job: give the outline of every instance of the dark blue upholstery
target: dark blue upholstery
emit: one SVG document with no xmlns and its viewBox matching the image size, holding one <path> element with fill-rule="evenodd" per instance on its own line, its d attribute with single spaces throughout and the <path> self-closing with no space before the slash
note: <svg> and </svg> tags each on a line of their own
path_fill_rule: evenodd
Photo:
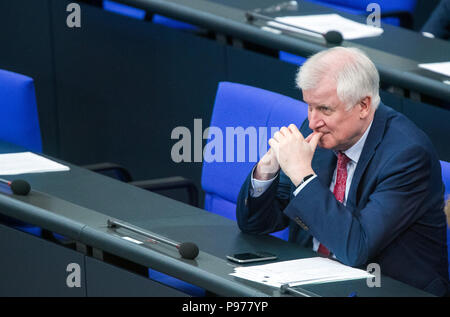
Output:
<svg viewBox="0 0 450 317">
<path fill-rule="evenodd" d="M 260 157 L 260 152 L 268 148 L 267 141 L 276 130 L 271 132 L 271 128 L 279 128 L 293 123 L 300 126 L 307 116 L 307 107 L 305 103 L 270 91 L 235 83 L 220 82 L 217 93 L 210 126 L 219 128 L 223 136 L 223 162 L 208 162 L 204 159 L 202 174 L 202 187 L 205 192 L 205 209 L 212 212 L 226 217 L 235 220 L 236 201 L 241 186 L 247 176 Z M 234 139 L 233 156 L 232 162 L 226 162 L 228 149 L 224 146 L 227 142 L 226 127 L 232 128 L 241 127 L 245 129 L 252 127 L 258 132 L 257 146 L 250 148 L 250 137 L 246 138 L 245 155 L 245 162 L 238 162 L 237 151 L 238 141 Z M 274 235 L 287 240 L 287 229 Z M 256 158 L 252 162 L 251 151 L 256 154 Z M 267 131 L 266 135 L 260 133 L 260 128 Z M 208 144 L 214 140 L 210 133 Z"/>
</svg>

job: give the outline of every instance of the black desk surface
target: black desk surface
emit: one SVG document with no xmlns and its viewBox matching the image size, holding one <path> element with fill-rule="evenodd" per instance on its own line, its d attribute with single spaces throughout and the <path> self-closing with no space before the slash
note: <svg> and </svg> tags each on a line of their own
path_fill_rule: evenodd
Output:
<svg viewBox="0 0 450 317">
<path fill-rule="evenodd" d="M 437 39 L 431 39 L 423 36 L 417 32 L 383 23 L 381 24 L 384 31 L 380 36 L 352 40 L 351 42 L 375 49 L 388 52 L 420 63 L 427 63 L 445 61 L 450 61 L 450 45 L 448 41 Z M 230 0 L 208 0 L 212 2 L 246 11 L 270 6 L 280 1 L 268 0 L 252 0 L 248 1 Z M 285 10 L 278 13 L 279 16 L 288 15 L 304 15 L 317 14 L 336 13 L 337 11 L 306 1 L 299 1 L 298 10 L 293 12 Z M 361 23 L 365 23 L 366 17 L 353 15 L 343 12 L 339 12 L 339 14 L 350 19 L 355 20 Z"/>
<path fill-rule="evenodd" d="M 416 32 L 382 23 L 384 32 L 381 36 L 348 41 L 344 41 L 342 45 L 362 48 L 374 62 L 380 72 L 381 80 L 388 84 L 438 98 L 450 102 L 450 86 L 444 83 L 449 77 L 418 68 L 417 64 L 422 63 L 450 61 L 450 42 L 441 40 L 427 38 Z M 261 23 L 257 22 L 257 26 L 246 22 L 245 12 L 257 8 L 264 8 L 280 2 L 275 0 L 253 0 L 249 1 L 231 0 L 116 0 L 126 4 L 145 9 L 209 29 L 277 50 L 283 50 L 303 56 L 308 56 L 326 48 L 323 42 L 300 35 L 296 36 L 290 36 L 274 34 L 260 29 Z M 365 23 L 365 17 L 357 16 L 337 11 L 306 1 L 298 1 L 299 5 L 298 12 L 284 11 L 277 13 L 278 16 L 336 13 L 359 22 Z"/>
<path fill-rule="evenodd" d="M 27 179 L 34 190 L 26 197 L 13 196 L 3 187 L 0 197 L 1 213 L 8 215 L 70 237 L 90 246 L 125 258 L 200 286 L 223 296 L 280 296 L 278 290 L 234 277 L 228 275 L 236 265 L 226 260 L 225 255 L 246 251 L 256 251 L 263 250 L 277 254 L 280 261 L 317 256 L 312 251 L 270 236 L 256 236 L 241 233 L 235 222 L 214 214 L 135 187 L 72 165 L 62 162 L 70 166 L 70 171 L 64 172 L 38 173 L 2 177 L 10 179 Z M 365 280 L 359 280 L 304 286 L 304 288 L 323 296 L 346 296 L 356 290 L 359 296 L 430 296 L 428 294 L 382 275 L 381 288 L 368 288 Z M 145 239 L 123 229 L 115 230 L 107 228 L 106 220 L 112 217 L 180 242 L 191 241 L 196 243 L 201 250 L 199 256 L 194 260 L 183 260 L 174 248 L 150 243 L 139 245 L 123 240 L 121 236 L 128 236 L 145 242 Z M 0 142 L 0 153 L 21 151 L 20 148 Z"/>
</svg>

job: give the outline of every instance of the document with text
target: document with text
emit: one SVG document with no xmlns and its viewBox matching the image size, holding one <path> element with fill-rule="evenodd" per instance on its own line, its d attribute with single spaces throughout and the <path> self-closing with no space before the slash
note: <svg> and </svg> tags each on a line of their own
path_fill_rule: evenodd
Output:
<svg viewBox="0 0 450 317">
<path fill-rule="evenodd" d="M 296 286 L 308 284 L 314 284 L 332 282 L 347 280 L 373 278 L 373 275 L 363 270 L 350 267 L 330 259 L 318 257 L 308 258 L 267 264 L 254 266 L 240 267 L 236 267 L 234 272 L 230 275 L 278 288 L 285 284 L 292 286 Z"/>
</svg>

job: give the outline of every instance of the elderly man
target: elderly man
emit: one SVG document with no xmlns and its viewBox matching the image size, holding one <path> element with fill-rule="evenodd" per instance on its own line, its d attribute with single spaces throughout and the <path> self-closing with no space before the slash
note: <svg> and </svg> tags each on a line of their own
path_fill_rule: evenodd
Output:
<svg viewBox="0 0 450 317">
<path fill-rule="evenodd" d="M 325 256 L 331 256 L 349 266 L 362 266 L 372 263 L 379 263 L 382 273 L 436 295 L 445 295 L 448 288 L 448 271 L 446 237 L 446 226 L 440 165 L 434 149 L 427 136 L 405 117 L 379 102 L 379 74 L 368 57 L 358 49 L 338 47 L 318 53 L 307 60 L 297 74 L 297 83 L 308 106 L 308 118 L 299 130 L 293 124 L 282 128 L 269 141 L 271 148 L 260 160 L 242 186 L 237 203 L 237 218 L 240 229 L 244 232 L 262 234 L 278 231 L 289 225 L 289 240 L 310 248 Z"/>
</svg>

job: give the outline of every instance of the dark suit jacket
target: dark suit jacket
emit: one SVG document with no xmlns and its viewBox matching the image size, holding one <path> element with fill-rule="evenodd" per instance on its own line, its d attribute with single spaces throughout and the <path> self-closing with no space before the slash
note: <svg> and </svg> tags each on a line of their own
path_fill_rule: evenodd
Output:
<svg viewBox="0 0 450 317">
<path fill-rule="evenodd" d="M 237 219 L 242 232 L 262 234 L 278 231 L 290 225 L 289 239 L 311 249 L 313 236 L 331 250 L 340 262 L 352 266 L 365 266 L 370 263 L 379 263 L 382 273 L 436 295 L 445 295 L 448 287 L 448 267 L 446 237 L 446 221 L 444 211 L 444 191 L 439 160 L 428 137 L 403 115 L 380 103 L 355 171 L 345 206 L 337 201 L 329 188 L 336 165 L 336 154 L 331 150 L 317 148 L 312 161 L 312 168 L 318 176 L 304 187 L 297 196 L 293 197 L 294 185 L 282 171 L 264 194 L 257 198 L 250 197 L 251 175 L 248 176 L 241 189 L 237 204 Z M 300 130 L 304 136 L 311 133 L 306 119 Z"/>
</svg>

